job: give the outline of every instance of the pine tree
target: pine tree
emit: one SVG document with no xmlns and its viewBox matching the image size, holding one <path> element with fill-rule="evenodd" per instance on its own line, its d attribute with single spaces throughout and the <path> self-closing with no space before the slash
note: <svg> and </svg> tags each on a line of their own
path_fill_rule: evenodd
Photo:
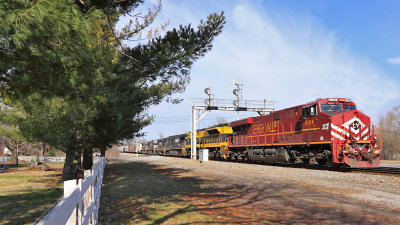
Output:
<svg viewBox="0 0 400 225">
<path fill-rule="evenodd" d="M 149 105 L 157 104 L 174 93 L 183 91 L 189 80 L 189 73 L 192 63 L 211 49 L 213 38 L 220 33 L 225 22 L 224 15 L 212 14 L 195 29 L 189 25 L 168 31 L 162 36 L 149 35 L 147 43 L 142 42 L 132 47 L 124 44 L 124 40 L 131 39 L 139 40 L 142 31 L 149 28 L 156 15 L 161 8 L 161 4 L 156 5 L 155 9 L 143 16 L 144 20 L 130 23 L 120 32 L 115 29 L 118 19 L 131 13 L 143 1 L 63 1 L 59 0 L 45 1 L 35 1 L 11 0 L 0 3 L 0 18 L 3 22 L 0 26 L 0 80 L 2 102 L 23 112 L 15 117 L 16 124 L 28 140 L 46 143 L 66 152 L 66 160 L 63 173 L 64 180 L 76 178 L 82 153 L 87 160 L 84 167 L 91 164 L 90 158 L 93 148 L 101 149 L 104 154 L 106 148 L 120 140 L 139 135 L 142 127 L 148 125 L 152 118 L 145 115 Z"/>
</svg>

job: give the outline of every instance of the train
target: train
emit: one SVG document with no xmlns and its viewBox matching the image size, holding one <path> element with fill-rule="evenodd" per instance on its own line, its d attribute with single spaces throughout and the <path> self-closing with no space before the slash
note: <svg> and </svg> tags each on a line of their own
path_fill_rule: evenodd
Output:
<svg viewBox="0 0 400 225">
<path fill-rule="evenodd" d="M 350 98 L 320 98 L 308 103 L 275 111 L 269 114 L 246 118 L 228 123 L 220 124 L 196 131 L 198 149 L 209 149 L 209 159 L 221 159 L 247 162 L 245 161 L 276 163 L 306 164 L 349 167 L 353 168 L 374 167 L 380 167 L 380 154 L 382 150 L 382 140 L 375 125 L 370 124 L 372 119 L 357 109 L 356 105 Z M 140 153 L 172 156 L 189 157 L 191 152 L 191 132 L 177 135 L 147 142 Z"/>
</svg>

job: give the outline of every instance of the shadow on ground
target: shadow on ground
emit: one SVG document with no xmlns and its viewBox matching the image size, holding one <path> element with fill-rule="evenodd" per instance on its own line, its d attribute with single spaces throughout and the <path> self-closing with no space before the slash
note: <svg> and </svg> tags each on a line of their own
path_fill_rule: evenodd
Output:
<svg viewBox="0 0 400 225">
<path fill-rule="evenodd" d="M 210 179 L 202 179 L 197 176 L 192 175 L 191 171 L 187 170 L 158 166 L 143 162 L 115 163 L 106 165 L 102 194 L 99 224 L 223 224 L 290 224 L 294 223 L 315 224 L 394 224 L 398 223 L 384 216 L 388 213 L 393 213 L 377 209 L 367 204 L 360 206 L 360 202 L 353 202 L 338 196 L 331 195 L 291 184 L 272 182 L 267 180 L 247 178 L 230 178 L 229 174 L 225 177 Z"/>
<path fill-rule="evenodd" d="M 102 195 L 100 213 L 100 224 L 107 224 L 114 223 L 119 224 L 132 223 L 144 221 L 155 221 L 158 217 L 157 213 L 168 208 L 173 211 L 183 210 L 186 206 L 193 207 L 179 197 L 200 189 L 201 180 L 191 177 L 180 177 L 180 174 L 188 172 L 184 170 L 170 169 L 160 169 L 159 167 L 143 162 L 130 162 L 128 163 L 113 163 L 106 166 L 102 190 Z"/>
<path fill-rule="evenodd" d="M 61 188 L 53 188 L 38 189 L 29 191 L 25 193 L 16 194 L 4 196 L 0 196 L 0 224 L 5 224 L 9 225 L 13 224 L 17 225 L 24 224 L 31 224 L 48 208 L 61 197 L 63 192 Z"/>
</svg>

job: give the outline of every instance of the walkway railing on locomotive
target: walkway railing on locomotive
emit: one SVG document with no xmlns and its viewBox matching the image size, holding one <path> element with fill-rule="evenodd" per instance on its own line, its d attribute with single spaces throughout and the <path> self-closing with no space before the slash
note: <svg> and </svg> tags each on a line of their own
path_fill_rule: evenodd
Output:
<svg viewBox="0 0 400 225">
<path fill-rule="evenodd" d="M 232 140 L 230 137 L 229 139 L 231 143 L 230 145 L 239 145 L 246 146 L 244 145 L 263 144 L 267 144 L 267 136 L 271 136 L 271 143 L 273 143 L 277 141 L 279 141 L 279 139 L 283 140 L 284 136 L 279 133 L 273 133 L 269 134 L 259 135 L 253 136 L 245 135 L 233 136 Z M 263 140 L 259 139 L 262 138 L 263 138 Z"/>
</svg>

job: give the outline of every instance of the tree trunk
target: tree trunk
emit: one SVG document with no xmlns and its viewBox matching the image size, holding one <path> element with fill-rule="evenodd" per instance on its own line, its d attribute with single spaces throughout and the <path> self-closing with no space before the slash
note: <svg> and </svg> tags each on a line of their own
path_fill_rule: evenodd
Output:
<svg viewBox="0 0 400 225">
<path fill-rule="evenodd" d="M 101 157 L 105 157 L 106 149 L 108 148 L 102 148 L 101 150 L 100 148 L 101 156 Z"/>
<path fill-rule="evenodd" d="M 64 181 L 69 180 L 76 179 L 78 171 L 80 168 L 79 162 L 80 154 L 73 150 L 68 150 L 66 153 L 65 164 L 64 162 L 63 173 L 63 179 Z"/>
<path fill-rule="evenodd" d="M 18 168 L 18 162 L 19 148 L 19 144 L 17 144 L 16 147 L 16 158 L 15 156 L 16 160 L 16 165 Z"/>
<path fill-rule="evenodd" d="M 37 149 L 36 154 L 36 164 L 35 162 L 36 166 L 37 166 L 39 162 L 40 158 L 39 159 L 40 155 L 40 151 L 41 150 Z"/>
<path fill-rule="evenodd" d="M 82 163 L 84 171 L 85 170 L 91 170 L 93 166 L 93 149 L 86 149 L 85 151 L 84 149 L 83 156 L 83 163 Z"/>
<path fill-rule="evenodd" d="M 40 152 L 40 156 L 44 157 L 45 149 L 46 147 L 46 143 L 42 143 L 42 144 Z"/>
</svg>

